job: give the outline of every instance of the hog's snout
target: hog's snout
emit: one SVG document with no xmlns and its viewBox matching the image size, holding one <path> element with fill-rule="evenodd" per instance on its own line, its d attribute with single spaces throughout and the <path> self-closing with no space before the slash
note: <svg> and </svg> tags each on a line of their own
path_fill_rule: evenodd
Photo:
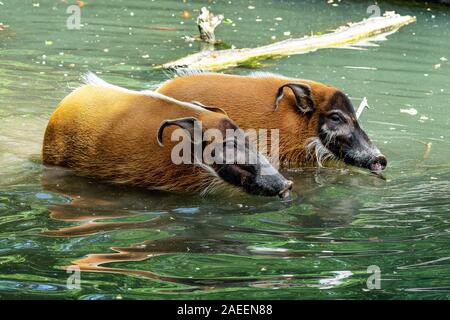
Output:
<svg viewBox="0 0 450 320">
<path fill-rule="evenodd" d="M 385 156 L 384 155 L 380 155 L 376 157 L 369 163 L 369 169 L 372 171 L 381 171 L 385 169 L 387 165 L 387 160 Z"/>
<path fill-rule="evenodd" d="M 284 186 L 284 187 L 278 194 L 281 199 L 285 199 L 289 198 L 290 194 L 290 190 L 292 190 L 293 182 L 294 181 L 288 180 L 287 180 Z"/>
<path fill-rule="evenodd" d="M 278 196 L 283 199 L 289 198 L 290 194 L 290 190 L 292 189 L 293 183 L 291 180 L 286 179 L 283 175 L 278 172 L 271 172 L 271 174 L 261 174 L 257 175 L 253 181 L 246 185 L 248 192 L 255 194 L 263 195 L 268 196 Z"/>
</svg>

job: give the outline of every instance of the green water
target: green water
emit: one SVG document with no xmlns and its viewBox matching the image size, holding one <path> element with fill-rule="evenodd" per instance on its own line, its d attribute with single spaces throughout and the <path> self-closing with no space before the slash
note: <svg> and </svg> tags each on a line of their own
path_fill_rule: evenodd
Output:
<svg viewBox="0 0 450 320">
<path fill-rule="evenodd" d="M 379 1 L 382 12 L 391 10 L 417 16 L 417 21 L 365 50 L 329 49 L 267 62 L 261 70 L 325 82 L 340 87 L 350 95 L 356 106 L 366 96 L 372 108 L 364 112 L 360 123 L 390 161 L 383 180 L 360 170 L 348 168 L 309 168 L 284 173 L 295 181 L 295 196 L 291 203 L 282 203 L 277 199 L 241 195 L 208 197 L 182 196 L 109 186 L 76 177 L 62 170 L 43 168 L 39 161 L 41 142 L 46 123 L 55 106 L 78 82 L 79 75 L 89 70 L 98 72 L 107 80 L 133 89 L 154 88 L 169 76 L 151 67 L 199 50 L 200 43 L 188 44 L 181 36 L 196 34 L 193 10 L 201 7 L 206 1 L 190 1 L 86 0 L 81 15 L 82 30 L 67 30 L 66 7 L 76 1 L 21 1 L 3 0 L 0 4 L 0 22 L 9 25 L 0 36 L 0 298 L 153 299 L 212 298 L 361 299 L 446 299 L 450 297 L 450 140 L 448 103 L 450 94 L 450 7 L 405 4 Z M 262 45 L 289 37 L 327 31 L 343 24 L 367 17 L 366 9 L 370 1 L 343 1 L 336 7 L 323 1 L 234 1 L 213 1 L 212 10 L 231 19 L 234 24 L 218 27 L 217 36 L 235 47 Z M 68 288 L 66 266 L 81 265 L 81 288 Z M 366 282 L 370 265 L 379 266 L 381 273 L 381 288 L 368 291 Z M 182 10 L 190 10 L 191 19 L 181 18 Z M 418 111 L 416 115 L 400 112 L 411 107 Z M 238 69 L 229 72 L 245 74 L 252 70 Z"/>
</svg>

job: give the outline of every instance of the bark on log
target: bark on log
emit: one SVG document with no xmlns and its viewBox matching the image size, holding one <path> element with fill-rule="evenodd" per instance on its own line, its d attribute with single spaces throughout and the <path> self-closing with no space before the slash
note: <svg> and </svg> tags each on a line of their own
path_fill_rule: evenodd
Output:
<svg viewBox="0 0 450 320">
<path fill-rule="evenodd" d="M 179 68 L 185 68 L 217 71 L 242 65 L 247 66 L 253 66 L 261 60 L 296 54 L 300 54 L 309 52 L 324 48 L 330 48 L 354 45 L 362 41 L 373 41 L 380 40 L 375 36 L 391 34 L 403 26 L 416 21 L 416 17 L 412 16 L 402 16 L 393 12 L 386 12 L 383 16 L 368 18 L 356 23 L 350 23 L 346 26 L 340 27 L 331 33 L 317 36 L 307 36 L 302 38 L 290 39 L 260 47 L 254 48 L 232 49 L 213 51 L 204 51 L 190 55 L 175 61 L 169 62 L 161 66 L 168 69 Z"/>
</svg>

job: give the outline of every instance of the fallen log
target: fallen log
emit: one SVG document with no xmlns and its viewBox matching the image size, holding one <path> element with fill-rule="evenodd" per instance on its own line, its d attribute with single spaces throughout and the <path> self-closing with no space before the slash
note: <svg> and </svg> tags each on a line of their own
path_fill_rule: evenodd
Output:
<svg viewBox="0 0 450 320">
<path fill-rule="evenodd" d="M 324 48 L 328 48 L 343 47 L 357 44 L 364 40 L 367 41 L 375 41 L 379 38 L 374 36 L 391 34 L 403 26 L 416 21 L 416 17 L 412 16 L 402 16 L 393 12 L 386 12 L 383 16 L 368 18 L 356 23 L 349 23 L 348 25 L 340 27 L 331 33 L 317 36 L 306 36 L 302 38 L 290 39 L 255 48 L 231 49 L 213 51 L 215 50 L 204 51 L 164 64 L 160 67 L 168 69 L 179 68 L 186 68 L 216 71 L 239 66 L 256 66 L 260 60 L 310 52 Z"/>
</svg>

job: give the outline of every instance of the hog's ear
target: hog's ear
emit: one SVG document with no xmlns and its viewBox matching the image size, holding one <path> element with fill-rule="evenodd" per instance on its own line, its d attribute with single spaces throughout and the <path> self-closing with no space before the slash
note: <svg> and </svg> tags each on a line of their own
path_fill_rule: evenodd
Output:
<svg viewBox="0 0 450 320">
<path fill-rule="evenodd" d="M 279 103 L 284 96 L 284 89 L 287 88 L 291 89 L 295 97 L 297 107 L 301 112 L 305 114 L 314 111 L 315 109 L 314 103 L 311 96 L 311 88 L 305 84 L 287 83 L 279 88 L 277 92 L 275 103 L 275 110 L 278 110 Z"/>
<path fill-rule="evenodd" d="M 170 120 L 165 120 L 163 121 L 158 129 L 157 134 L 157 141 L 160 146 L 163 146 L 162 140 L 164 131 L 165 128 L 169 126 L 174 125 L 181 127 L 189 133 L 191 141 L 194 141 L 195 137 L 194 138 L 195 127 L 197 127 L 201 130 L 199 121 L 196 118 L 192 117 L 185 117 L 187 118 L 182 118 Z"/>
<path fill-rule="evenodd" d="M 192 101 L 191 103 L 195 105 L 199 106 L 205 109 L 210 111 L 215 112 L 221 113 L 227 116 L 229 116 L 228 115 L 225 110 L 222 109 L 222 108 L 211 106 L 206 106 L 203 104 L 197 101 Z"/>
</svg>

